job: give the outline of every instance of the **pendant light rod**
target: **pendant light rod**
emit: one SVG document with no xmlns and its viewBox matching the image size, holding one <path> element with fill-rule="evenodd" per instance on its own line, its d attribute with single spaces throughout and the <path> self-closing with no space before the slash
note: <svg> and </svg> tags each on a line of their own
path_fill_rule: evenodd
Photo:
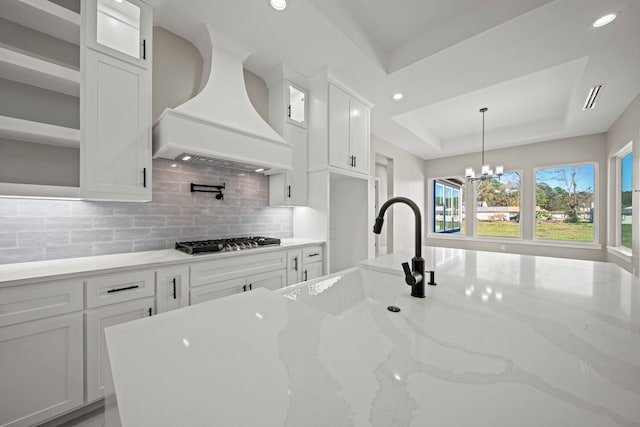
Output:
<svg viewBox="0 0 640 427">
<path fill-rule="evenodd" d="M 485 145 L 485 114 L 488 109 L 487 107 L 484 107 L 479 110 L 482 114 L 482 165 L 486 164 L 485 163 L 484 159 Z"/>
</svg>

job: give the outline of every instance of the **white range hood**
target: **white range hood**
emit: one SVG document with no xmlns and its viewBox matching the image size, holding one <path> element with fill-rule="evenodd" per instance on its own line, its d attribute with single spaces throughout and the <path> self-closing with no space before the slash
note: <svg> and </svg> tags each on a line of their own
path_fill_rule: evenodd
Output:
<svg viewBox="0 0 640 427">
<path fill-rule="evenodd" d="M 205 24 L 200 39 L 195 42 L 203 57 L 204 68 L 201 89 L 197 95 L 175 108 L 166 108 L 153 128 L 153 146 L 154 158 L 179 159 L 186 154 L 197 160 L 201 164 L 206 164 L 209 160 L 213 165 L 230 164 L 241 164 L 257 168 L 264 168 L 269 172 L 292 168 L 292 148 L 281 136 L 266 123 L 253 107 L 247 95 L 243 73 L 243 62 L 253 52 L 239 45 L 218 32 L 212 26 Z"/>
</svg>

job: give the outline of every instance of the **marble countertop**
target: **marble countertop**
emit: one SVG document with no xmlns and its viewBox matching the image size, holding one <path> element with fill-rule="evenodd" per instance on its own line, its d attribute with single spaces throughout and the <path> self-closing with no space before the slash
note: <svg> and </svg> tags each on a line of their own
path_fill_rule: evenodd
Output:
<svg viewBox="0 0 640 427">
<path fill-rule="evenodd" d="M 365 268 L 356 268 L 274 292 L 259 289 L 105 329 L 121 418 L 123 426 L 198 426 L 202 425 L 321 426 L 577 426 L 583 427 L 640 426 L 640 281 L 615 265 L 607 263 L 437 248 L 425 249 L 426 266 L 435 265 L 437 286 L 429 288 L 428 299 L 412 298 L 400 275 L 400 264 L 412 254 L 395 254 L 364 262 Z M 402 308 L 398 314 L 386 310 L 389 304 Z"/>
<path fill-rule="evenodd" d="M 0 287 L 11 286 L 45 280 L 57 280 L 94 273 L 100 274 L 129 269 L 162 267 L 177 264 L 219 259 L 232 256 L 239 256 L 257 253 L 257 250 L 261 253 L 315 244 L 324 244 L 324 242 L 304 239 L 282 239 L 281 245 L 257 248 L 253 250 L 192 255 L 173 249 L 117 254 L 31 262 L 8 264 L 0 265 Z"/>
</svg>

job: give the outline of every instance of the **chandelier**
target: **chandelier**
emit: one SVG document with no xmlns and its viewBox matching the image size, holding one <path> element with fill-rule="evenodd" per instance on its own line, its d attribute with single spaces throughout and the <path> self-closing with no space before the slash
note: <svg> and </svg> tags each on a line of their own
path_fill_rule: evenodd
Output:
<svg viewBox="0 0 640 427">
<path fill-rule="evenodd" d="M 485 163 L 484 157 L 485 151 L 484 147 L 485 121 L 485 114 L 488 109 L 487 107 L 483 107 L 478 111 L 482 113 L 482 163 L 481 174 L 476 176 L 475 172 L 472 166 L 465 169 L 465 177 L 467 178 L 468 182 L 472 182 L 480 180 L 485 180 L 491 178 L 498 178 L 502 176 L 504 172 L 504 165 L 497 165 L 494 174 L 494 171 L 489 164 Z"/>
</svg>

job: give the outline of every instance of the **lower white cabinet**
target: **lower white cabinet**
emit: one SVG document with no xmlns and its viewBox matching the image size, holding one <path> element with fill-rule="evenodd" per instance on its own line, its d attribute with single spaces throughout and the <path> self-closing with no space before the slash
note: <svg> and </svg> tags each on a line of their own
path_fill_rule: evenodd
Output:
<svg viewBox="0 0 640 427">
<path fill-rule="evenodd" d="M 262 287 L 273 290 L 281 288 L 287 285 L 287 271 L 283 269 L 253 275 L 214 283 L 205 286 L 201 286 L 190 290 L 191 305 L 243 292 L 249 291 L 256 288 Z"/>
<path fill-rule="evenodd" d="M 320 277 L 323 275 L 323 262 L 315 262 L 317 263 L 306 264 L 303 269 L 303 281 L 305 281 Z"/>
<path fill-rule="evenodd" d="M 287 285 L 292 285 L 298 283 L 302 281 L 302 250 L 291 250 L 287 252 Z"/>
<path fill-rule="evenodd" d="M 154 313 L 154 297 L 140 299 L 111 305 L 86 311 L 86 403 L 91 402 L 104 396 L 105 384 L 107 384 L 107 377 L 111 376 L 104 331 L 107 327 L 150 316 Z"/>
<path fill-rule="evenodd" d="M 51 317 L 0 328 L 0 425 L 6 427 L 31 426 L 83 404 L 83 321 L 82 312 Z"/>
<path fill-rule="evenodd" d="M 189 305 L 189 270 L 188 266 L 174 266 L 155 271 L 156 291 L 156 311 L 159 313 L 187 306 Z"/>
</svg>

